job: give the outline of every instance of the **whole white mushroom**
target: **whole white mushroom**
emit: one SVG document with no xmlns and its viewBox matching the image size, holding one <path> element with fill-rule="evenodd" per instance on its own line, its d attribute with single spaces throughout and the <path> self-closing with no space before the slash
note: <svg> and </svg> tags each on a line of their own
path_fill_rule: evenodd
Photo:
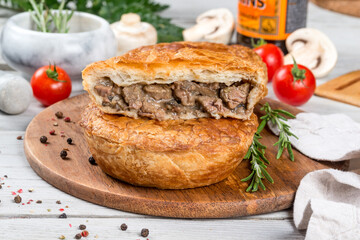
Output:
<svg viewBox="0 0 360 240">
<path fill-rule="evenodd" d="M 310 69 L 316 78 L 324 77 L 335 67 L 337 60 L 338 56 L 337 51 L 335 46 L 329 38 L 323 33 L 316 29 L 308 28 L 302 28 L 293 32 L 286 40 L 286 46 L 289 53 L 285 56 L 284 60 L 284 64 L 293 64 L 293 56 L 299 65 L 300 63 Z"/>
<path fill-rule="evenodd" d="M 154 45 L 157 41 L 157 32 L 155 28 L 150 24 L 145 22 L 141 22 L 141 19 L 139 15 L 134 13 L 130 13 L 126 14 L 123 14 L 120 21 L 115 23 L 111 24 L 111 28 L 115 34 L 118 44 L 118 49 L 117 54 L 121 55 L 125 53 L 130 50 L 146 45 Z"/>
<path fill-rule="evenodd" d="M 183 31 L 183 36 L 185 41 L 207 41 L 217 43 L 229 44 L 234 30 L 235 25 L 235 21 L 231 11 L 225 8 L 219 8 L 207 11 L 198 16 L 196 20 L 197 24 Z"/>
<path fill-rule="evenodd" d="M 32 96 L 32 89 L 28 81 L 21 77 L 21 76 L 9 73 L 5 73 L 0 71 L 0 110 L 8 114 L 18 114 L 24 112 L 28 107 L 30 103 Z"/>
</svg>

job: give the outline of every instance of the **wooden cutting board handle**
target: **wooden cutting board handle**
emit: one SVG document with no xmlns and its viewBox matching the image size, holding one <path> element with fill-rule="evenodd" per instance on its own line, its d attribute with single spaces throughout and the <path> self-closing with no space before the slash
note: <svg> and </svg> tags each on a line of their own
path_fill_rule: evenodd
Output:
<svg viewBox="0 0 360 240">
<path fill-rule="evenodd" d="M 358 17 L 360 17 L 360 0 L 312 0 L 310 1 L 323 8 L 333 11 L 341 13 Z"/>
<path fill-rule="evenodd" d="M 358 70 L 338 77 L 323 84 L 317 87 L 315 91 L 315 95 L 316 95 L 338 101 L 353 105 L 360 107 L 360 70 Z"/>
</svg>

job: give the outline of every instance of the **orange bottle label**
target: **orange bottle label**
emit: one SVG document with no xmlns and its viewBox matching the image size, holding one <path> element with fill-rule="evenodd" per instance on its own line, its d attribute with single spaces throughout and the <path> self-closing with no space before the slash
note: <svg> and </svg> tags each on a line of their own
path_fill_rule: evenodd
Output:
<svg viewBox="0 0 360 240">
<path fill-rule="evenodd" d="M 262 38 L 268 40 L 285 40 L 289 33 L 286 33 L 286 17 L 288 1 L 274 0 L 239 0 L 238 5 L 238 16 L 237 31 L 241 34 L 249 37 L 258 38 Z"/>
</svg>

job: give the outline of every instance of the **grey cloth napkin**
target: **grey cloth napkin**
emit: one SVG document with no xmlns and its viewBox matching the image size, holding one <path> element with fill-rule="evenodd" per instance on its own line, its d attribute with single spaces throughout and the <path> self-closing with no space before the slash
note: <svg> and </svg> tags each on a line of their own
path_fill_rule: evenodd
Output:
<svg viewBox="0 0 360 240">
<path fill-rule="evenodd" d="M 303 178 L 297 191 L 294 204 L 294 218 L 295 226 L 299 229 L 307 229 L 306 240 L 351 239 L 360 239 L 360 174 L 360 169 L 355 172 L 347 172 L 331 169 L 314 171 L 308 174 Z"/>
<path fill-rule="evenodd" d="M 346 115 L 342 114 L 321 115 L 313 113 L 299 113 L 295 119 L 289 119 L 286 123 L 290 126 L 291 130 L 298 138 L 290 137 L 290 142 L 294 147 L 305 155 L 313 159 L 331 161 L 339 161 L 357 158 L 360 158 L 360 124 L 354 121 Z M 277 135 L 279 134 L 279 130 L 269 122 L 268 125 L 272 132 Z"/>
<path fill-rule="evenodd" d="M 315 171 L 308 174 L 303 178 L 297 191 L 294 204 L 294 220 L 295 224 L 298 229 L 307 229 L 306 240 L 351 239 L 360 239 L 360 170 L 357 172 L 344 172 L 332 169 Z M 317 160 L 336 161 L 340 161 L 349 159 L 360 158 L 360 124 L 343 114 L 339 114 L 321 115 L 313 113 L 300 113 L 293 119 L 289 119 L 286 123 L 290 126 L 291 130 L 298 138 L 290 137 L 291 144 L 298 150 L 309 157 Z M 274 134 L 278 135 L 280 130 L 269 122 L 268 125 Z"/>
</svg>

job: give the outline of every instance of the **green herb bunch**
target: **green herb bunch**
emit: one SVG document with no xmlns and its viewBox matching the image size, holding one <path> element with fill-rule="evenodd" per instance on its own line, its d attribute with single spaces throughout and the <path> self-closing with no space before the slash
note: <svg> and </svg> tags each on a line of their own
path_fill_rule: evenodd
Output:
<svg viewBox="0 0 360 240">
<path fill-rule="evenodd" d="M 64 10 L 65 0 L 62 0 L 57 12 L 53 11 L 55 9 L 50 9 L 44 4 L 44 0 L 41 0 L 40 3 L 36 3 L 35 0 L 29 0 L 32 8 L 29 12 L 31 17 L 35 24 L 38 31 L 47 32 L 68 33 L 69 29 L 68 23 L 73 15 L 74 11 Z"/>
<path fill-rule="evenodd" d="M 102 17 L 112 23 L 120 20 L 121 15 L 125 13 L 138 13 L 141 17 L 142 21 L 150 23 L 157 29 L 158 37 L 158 42 L 169 42 L 182 40 L 182 34 L 183 28 L 182 28 L 171 23 L 171 19 L 162 17 L 157 14 L 168 8 L 168 5 L 160 4 L 156 3 L 152 0 L 66 0 L 65 3 L 64 8 L 79 11 L 91 13 Z M 10 8 L 19 11 L 27 11 L 32 9 L 31 3 L 27 0 L 0 0 L 0 6 Z M 59 9 L 61 3 L 56 0 L 45 0 L 43 3 L 51 9 Z M 38 3 L 41 1 L 37 0 L 35 1 Z"/>
<path fill-rule="evenodd" d="M 265 164 L 270 164 L 265 155 L 266 146 L 260 143 L 261 133 L 268 121 L 277 126 L 279 131 L 279 139 L 274 145 L 278 146 L 277 160 L 281 157 L 285 149 L 287 149 L 291 160 L 294 161 L 294 156 L 289 138 L 291 136 L 297 137 L 290 131 L 290 126 L 286 124 L 287 118 L 281 115 L 282 114 L 286 116 L 291 118 L 295 118 L 295 116 L 288 112 L 284 110 L 280 109 L 273 110 L 267 102 L 261 109 L 261 110 L 266 112 L 266 114 L 259 118 L 262 120 L 258 127 L 257 131 L 254 136 L 253 141 L 247 153 L 244 158 L 250 160 L 251 167 L 251 171 L 250 175 L 240 181 L 251 181 L 246 191 L 249 192 L 249 191 L 256 192 L 260 186 L 264 190 L 266 189 L 264 184 L 262 180 L 265 179 L 271 183 L 274 182 L 267 170 L 267 165 Z"/>
</svg>

